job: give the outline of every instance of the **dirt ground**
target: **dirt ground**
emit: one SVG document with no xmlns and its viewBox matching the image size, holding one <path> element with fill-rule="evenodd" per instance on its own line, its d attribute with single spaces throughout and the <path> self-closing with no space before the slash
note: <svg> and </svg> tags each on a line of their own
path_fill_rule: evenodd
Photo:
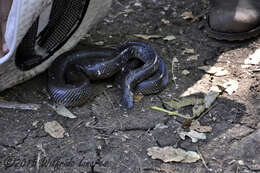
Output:
<svg viewBox="0 0 260 173">
<path fill-rule="evenodd" d="M 74 120 L 60 116 L 48 106 L 50 102 L 46 89 L 46 74 L 42 74 L 25 83 L 2 92 L 0 96 L 9 101 L 18 101 L 22 103 L 39 103 L 43 107 L 37 111 L 27 111 L 0 109 L 0 172 L 29 173 L 95 173 L 156 173 L 199 172 L 260 172 L 260 74 L 256 67 L 242 68 L 245 59 L 258 48 L 260 48 L 260 38 L 248 41 L 238 42 L 231 42 L 217 41 L 206 36 L 206 15 L 209 5 L 207 0 L 115 0 L 111 10 L 106 18 L 93 28 L 79 46 L 83 47 L 92 44 L 103 44 L 109 46 L 118 46 L 126 41 L 133 40 L 145 41 L 151 44 L 163 58 L 167 64 L 170 77 L 169 85 L 164 91 L 157 95 L 146 96 L 140 101 L 136 103 L 133 109 L 126 111 L 120 107 L 120 91 L 115 87 L 105 87 L 112 84 L 109 80 L 99 84 L 95 90 L 95 97 L 83 106 L 69 109 L 78 117 Z M 188 138 L 182 141 L 177 132 L 185 120 L 151 109 L 151 106 L 163 107 L 163 101 L 168 101 L 186 95 L 207 93 L 211 86 L 222 79 L 233 79 L 239 82 L 239 88 L 231 95 L 224 93 L 218 98 L 213 108 L 199 120 L 202 125 L 212 126 L 213 131 L 206 134 L 207 139 L 194 143 Z M 147 153 L 147 149 L 154 146 L 164 147 L 171 146 L 200 153 L 204 159 L 194 163 L 165 163 L 159 160 L 153 160 Z M 52 137 L 44 131 L 44 123 L 56 120 L 66 131 L 64 139 L 57 139 Z M 197 67 L 205 65 L 212 65 L 225 68 L 231 73 L 226 76 L 218 77 L 208 75 Z M 176 39 L 166 41 L 161 38 L 145 40 L 136 37 L 135 34 L 158 35 L 165 37 L 169 35 L 174 35 Z M 185 12 L 191 12 L 197 17 L 195 21 L 186 19 L 181 15 Z M 37 159 L 44 159 L 53 163 L 45 167 L 37 164 Z M 184 75 L 182 70 L 188 70 L 190 74 Z M 172 59 L 179 60 L 172 64 Z M 174 74 L 176 86 L 172 79 Z"/>
</svg>

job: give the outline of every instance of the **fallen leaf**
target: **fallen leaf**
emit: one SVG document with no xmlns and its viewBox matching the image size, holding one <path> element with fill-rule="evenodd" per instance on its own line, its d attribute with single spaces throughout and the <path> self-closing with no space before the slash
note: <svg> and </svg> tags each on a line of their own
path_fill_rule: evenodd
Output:
<svg viewBox="0 0 260 173">
<path fill-rule="evenodd" d="M 260 49 L 257 49 L 253 54 L 249 55 L 249 56 L 246 60 L 245 58 L 244 64 L 248 64 L 255 65 L 260 64 Z"/>
<path fill-rule="evenodd" d="M 185 12 L 183 13 L 182 13 L 181 17 L 182 15 L 183 19 L 188 20 L 190 19 L 195 20 L 196 18 L 193 14 L 192 12 Z"/>
<path fill-rule="evenodd" d="M 76 116 L 65 107 L 66 106 L 60 105 L 56 105 L 52 106 L 51 104 L 51 106 L 56 112 L 58 114 L 65 117 L 73 119 L 77 118 L 77 116 Z"/>
<path fill-rule="evenodd" d="M 195 50 L 191 48 L 185 48 L 185 49 L 182 53 L 182 55 L 189 54 L 194 54 L 195 52 Z"/>
<path fill-rule="evenodd" d="M 142 3 L 140 2 L 136 2 L 134 5 L 134 6 L 141 7 L 142 5 Z"/>
<path fill-rule="evenodd" d="M 141 38 L 147 40 L 151 39 L 155 39 L 162 38 L 162 36 L 160 35 L 152 35 L 138 34 L 134 34 L 135 37 Z"/>
<path fill-rule="evenodd" d="M 48 122 L 44 124 L 44 128 L 45 132 L 49 134 L 51 136 L 55 138 L 64 138 L 64 135 L 65 131 L 63 127 L 56 121 L 51 121 L 53 122 Z"/>
<path fill-rule="evenodd" d="M 134 97 L 134 103 L 136 103 L 143 99 L 144 95 L 142 94 L 135 94 Z"/>
<path fill-rule="evenodd" d="M 172 63 L 178 63 L 179 61 L 175 56 L 172 60 Z"/>
<path fill-rule="evenodd" d="M 208 92 L 204 98 L 204 104 L 206 108 L 209 108 L 215 101 L 220 94 L 220 92 L 212 91 L 212 90 Z"/>
<path fill-rule="evenodd" d="M 33 122 L 32 125 L 33 127 L 37 128 L 38 126 L 39 121 L 37 120 Z"/>
<path fill-rule="evenodd" d="M 106 85 L 106 88 L 113 88 L 113 85 Z"/>
<path fill-rule="evenodd" d="M 170 22 L 170 21 L 165 19 L 161 19 L 161 22 L 165 24 L 169 24 Z"/>
<path fill-rule="evenodd" d="M 203 104 L 199 104 L 201 105 L 194 105 L 192 109 L 193 115 L 193 116 L 198 117 L 206 110 L 206 106 Z"/>
<path fill-rule="evenodd" d="M 147 149 L 148 153 L 147 154 L 153 158 L 151 159 L 159 159 L 165 162 L 177 162 L 188 163 L 192 163 L 196 162 L 201 159 L 199 154 L 195 152 L 191 151 L 186 151 L 180 148 L 178 148 L 168 147 L 170 146 L 162 148 L 158 147 L 152 147 Z"/>
<path fill-rule="evenodd" d="M 187 60 L 188 61 L 194 61 L 198 60 L 199 56 L 198 53 L 197 55 L 193 55 L 188 57 Z"/>
<path fill-rule="evenodd" d="M 198 98 L 194 97 L 182 97 L 184 98 L 180 98 L 177 102 L 177 100 L 172 100 L 167 102 L 163 102 L 172 108 L 177 109 L 179 109 L 187 106 L 201 104 L 203 103 L 203 99 Z"/>
<path fill-rule="evenodd" d="M 205 71 L 205 72 L 212 75 L 220 77 L 218 76 L 224 76 L 229 74 L 229 72 L 225 69 L 222 67 L 218 67 L 206 66 L 202 66 L 197 68 Z"/>
<path fill-rule="evenodd" d="M 236 80 L 230 79 L 227 80 L 221 84 L 217 85 L 219 86 L 223 88 L 224 88 L 225 91 L 230 95 L 232 95 L 234 91 L 235 92 L 238 88 L 238 84 L 239 84 Z"/>
<path fill-rule="evenodd" d="M 160 123 L 158 125 L 157 123 L 154 129 L 154 130 L 157 129 L 164 129 L 169 127 L 164 124 Z"/>
<path fill-rule="evenodd" d="M 175 40 L 177 38 L 173 35 L 169 35 L 165 37 L 164 36 L 163 40 L 170 41 Z"/>
<path fill-rule="evenodd" d="M 104 41 L 100 41 L 93 43 L 98 46 L 100 46 L 104 45 Z"/>
<path fill-rule="evenodd" d="M 179 135 L 182 140 L 186 140 L 185 139 L 186 136 L 190 137 L 193 143 L 199 142 L 197 141 L 200 140 L 204 140 L 206 139 L 206 135 L 204 133 L 200 133 L 193 130 L 188 131 L 190 132 L 186 132 L 182 130 L 178 132 Z"/>
<path fill-rule="evenodd" d="M 212 127 L 208 126 L 201 126 L 199 121 L 197 120 L 193 120 L 190 127 L 190 130 L 193 130 L 198 132 L 203 133 L 211 132 L 212 131 Z"/>
<path fill-rule="evenodd" d="M 126 9 L 126 10 L 119 12 L 114 16 L 117 17 L 121 15 L 131 13 L 135 11 L 132 9 Z"/>
<path fill-rule="evenodd" d="M 191 73 L 187 70 L 183 70 L 182 73 L 184 75 L 189 75 Z"/>
</svg>

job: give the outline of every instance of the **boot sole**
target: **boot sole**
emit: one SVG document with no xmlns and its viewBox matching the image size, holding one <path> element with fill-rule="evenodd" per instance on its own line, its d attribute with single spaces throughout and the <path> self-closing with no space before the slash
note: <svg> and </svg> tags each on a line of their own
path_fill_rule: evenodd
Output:
<svg viewBox="0 0 260 173">
<path fill-rule="evenodd" d="M 255 37 L 259 35 L 260 35 L 260 26 L 257 27 L 251 30 L 246 32 L 236 33 L 229 33 L 216 31 L 210 27 L 209 22 L 208 20 L 207 23 L 207 27 L 206 32 L 209 37 L 219 40 L 234 41 L 241 41 L 250 39 Z"/>
</svg>

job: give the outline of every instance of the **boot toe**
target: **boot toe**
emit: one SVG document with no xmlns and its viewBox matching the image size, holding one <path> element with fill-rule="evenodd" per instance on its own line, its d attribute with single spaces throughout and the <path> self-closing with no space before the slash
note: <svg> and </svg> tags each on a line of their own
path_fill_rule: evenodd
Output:
<svg viewBox="0 0 260 173">
<path fill-rule="evenodd" d="M 252 29 L 253 29 L 259 25 L 260 25 L 260 18 L 259 13 L 253 10 L 243 9 L 236 9 L 234 12 L 226 9 L 214 9 L 216 10 L 212 10 L 209 14 L 209 24 L 211 28 L 212 29 L 219 32 L 232 33 L 238 33 L 250 31 Z"/>
</svg>

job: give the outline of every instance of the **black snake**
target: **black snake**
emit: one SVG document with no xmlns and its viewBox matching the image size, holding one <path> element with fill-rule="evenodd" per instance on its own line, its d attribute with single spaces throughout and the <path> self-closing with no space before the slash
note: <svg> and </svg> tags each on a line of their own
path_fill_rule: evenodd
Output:
<svg viewBox="0 0 260 173">
<path fill-rule="evenodd" d="M 121 82 L 122 95 L 122 104 L 127 108 L 133 107 L 134 93 L 140 93 L 145 95 L 157 93 L 163 90 L 166 86 L 168 82 L 168 73 L 165 65 L 162 59 L 158 55 L 156 51 L 148 44 L 143 42 L 139 42 L 128 42 L 117 49 L 105 48 L 78 50 L 72 50 L 61 55 L 54 61 L 49 69 L 48 86 L 48 90 L 53 101 L 64 106 L 74 106 L 82 104 L 88 100 L 92 92 L 90 81 L 93 80 L 97 80 L 109 78 L 116 74 L 121 73 L 122 74 L 120 78 Z M 74 76 L 72 72 L 72 71 L 74 71 Z"/>
</svg>

